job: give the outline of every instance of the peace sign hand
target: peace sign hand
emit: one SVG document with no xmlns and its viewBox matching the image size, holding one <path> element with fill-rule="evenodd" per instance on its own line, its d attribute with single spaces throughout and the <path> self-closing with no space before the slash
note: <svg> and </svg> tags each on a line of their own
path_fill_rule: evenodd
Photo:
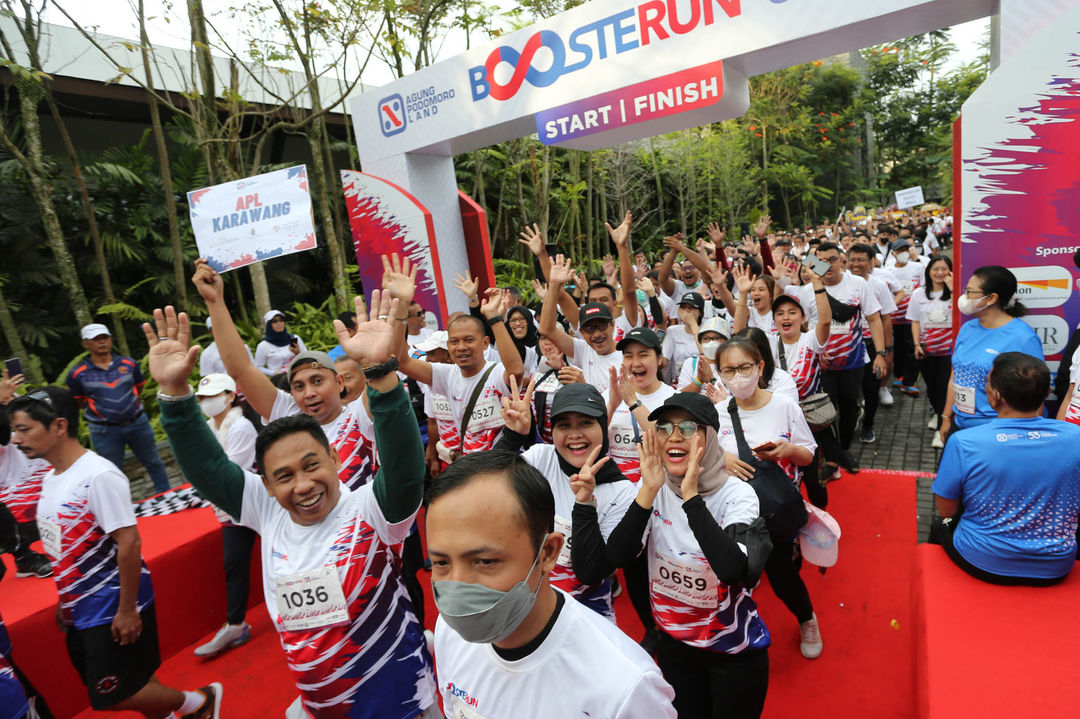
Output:
<svg viewBox="0 0 1080 719">
<path fill-rule="evenodd" d="M 532 425 L 532 414 L 531 409 L 533 393 L 536 381 L 535 374 L 531 377 L 523 396 L 520 395 L 516 376 L 511 375 L 509 386 L 511 392 L 510 396 L 501 398 L 501 413 L 507 428 L 520 435 L 528 435 Z"/>
<path fill-rule="evenodd" d="M 593 502 L 593 496 L 596 485 L 596 473 L 611 459 L 607 455 L 596 462 L 596 458 L 602 447 L 598 444 L 588 455 L 584 464 L 577 473 L 570 477 L 570 486 L 575 495 L 575 503 L 587 504 Z"/>
</svg>

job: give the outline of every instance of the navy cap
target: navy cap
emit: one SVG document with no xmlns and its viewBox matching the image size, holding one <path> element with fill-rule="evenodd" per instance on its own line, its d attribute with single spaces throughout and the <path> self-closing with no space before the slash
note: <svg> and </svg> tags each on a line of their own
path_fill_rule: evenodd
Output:
<svg viewBox="0 0 1080 719">
<path fill-rule="evenodd" d="M 598 320 L 612 321 L 612 315 L 607 305 L 596 302 L 591 302 L 584 305 L 581 309 L 579 315 L 579 325 L 583 325 L 594 320 Z"/>
<path fill-rule="evenodd" d="M 590 417 L 601 418 L 606 415 L 606 407 L 603 397 L 597 388 L 590 384 L 576 383 L 564 384 L 555 394 L 552 402 L 551 417 L 553 418 L 563 413 L 570 412 L 576 412 Z"/>
<path fill-rule="evenodd" d="M 902 239 L 904 238 L 893 241 L 891 245 L 891 250 L 894 251 L 905 249 L 907 249 L 910 247 L 910 243 L 908 239 Z"/>
<path fill-rule="evenodd" d="M 658 336 L 650 329 L 646 327 L 637 327 L 632 329 L 616 344 L 616 350 L 621 351 L 631 342 L 636 342 L 659 352 L 662 350 L 662 343 Z"/>
<path fill-rule="evenodd" d="M 672 409 L 680 409 L 686 411 L 697 421 L 718 431 L 719 427 L 719 416 L 715 407 L 705 394 L 681 392 L 668 397 L 662 405 L 651 412 L 648 419 L 653 422 L 657 421 L 664 413 Z"/>
<path fill-rule="evenodd" d="M 683 295 L 679 301 L 678 305 L 690 305 L 699 310 L 704 310 L 704 299 L 702 295 L 696 292 L 688 292 Z"/>
</svg>

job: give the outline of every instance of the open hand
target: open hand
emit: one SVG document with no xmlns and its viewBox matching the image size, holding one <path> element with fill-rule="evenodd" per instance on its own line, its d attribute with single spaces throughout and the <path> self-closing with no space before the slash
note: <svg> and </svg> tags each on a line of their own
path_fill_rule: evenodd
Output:
<svg viewBox="0 0 1080 719">
<path fill-rule="evenodd" d="M 726 227 L 722 227 L 716 222 L 710 222 L 707 226 L 707 231 L 710 238 L 716 246 L 720 246 L 722 243 L 726 234 Z"/>
<path fill-rule="evenodd" d="M 754 228 L 755 237 L 761 238 L 765 237 L 771 223 L 771 218 L 769 214 L 764 214 L 759 219 Z"/>
<path fill-rule="evenodd" d="M 662 462 L 662 445 L 653 428 L 643 430 L 641 440 L 637 446 L 641 479 L 642 486 L 652 492 L 654 496 L 661 489 L 665 482 L 665 472 Z"/>
<path fill-rule="evenodd" d="M 470 301 L 477 297 L 479 284 L 477 278 L 470 279 L 457 273 L 453 281 L 455 287 L 464 294 Z"/>
<path fill-rule="evenodd" d="M 570 259 L 561 254 L 557 254 L 552 264 L 549 273 L 549 289 L 554 286 L 559 288 L 573 278 L 573 270 L 571 264 Z"/>
<path fill-rule="evenodd" d="M 371 300 L 373 317 L 369 318 L 362 296 L 358 295 L 354 298 L 356 317 L 356 332 L 351 337 L 343 322 L 335 318 L 333 325 L 339 341 L 347 356 L 355 361 L 363 368 L 383 363 L 390 359 L 394 350 L 392 338 L 396 313 L 400 305 L 399 299 L 391 297 L 389 293 L 374 289 Z"/>
<path fill-rule="evenodd" d="M 701 462 L 704 452 L 704 439 L 700 433 L 695 433 L 691 443 L 686 472 L 682 480 L 680 489 L 683 501 L 687 501 L 698 494 L 698 482 L 701 466 Z"/>
<path fill-rule="evenodd" d="M 735 279 L 735 284 L 741 299 L 748 298 L 749 293 L 756 276 L 752 274 L 749 268 L 743 264 L 735 264 L 732 269 L 732 275 Z"/>
<path fill-rule="evenodd" d="M 729 473 L 745 481 L 751 479 L 754 475 L 755 471 L 752 465 L 740 459 L 738 455 L 730 452 L 725 452 L 726 466 Z"/>
<path fill-rule="evenodd" d="M 531 227 L 527 225 L 521 232 L 519 242 L 526 245 L 534 256 L 540 257 L 546 252 L 545 239 L 537 224 L 533 223 Z"/>
<path fill-rule="evenodd" d="M 392 297 L 400 300 L 400 306 L 407 308 L 412 302 L 416 288 L 415 282 L 418 265 L 411 265 L 408 257 L 400 258 L 395 252 L 391 257 L 382 256 L 383 273 L 382 280 L 382 289 Z"/>
<path fill-rule="evenodd" d="M 186 313 L 177 314 L 174 308 L 170 305 L 163 310 L 159 308 L 153 309 L 154 327 L 149 323 L 143 323 L 142 328 L 149 347 L 148 360 L 149 371 L 164 393 L 173 396 L 183 396 L 191 389 L 188 380 L 193 371 L 198 354 L 201 349 L 198 345 L 189 347 L 190 332 L 188 318 Z"/>
</svg>

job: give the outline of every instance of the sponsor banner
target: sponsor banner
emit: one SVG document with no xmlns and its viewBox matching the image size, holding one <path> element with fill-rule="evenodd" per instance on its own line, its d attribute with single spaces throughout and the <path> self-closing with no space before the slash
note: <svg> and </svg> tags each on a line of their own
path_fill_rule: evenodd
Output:
<svg viewBox="0 0 1080 719">
<path fill-rule="evenodd" d="M 895 192 L 898 209 L 902 210 L 924 204 L 924 198 L 922 186 L 916 186 L 900 190 Z"/>
<path fill-rule="evenodd" d="M 316 239 L 305 165 L 292 167 L 188 192 L 189 214 L 199 252 L 217 272 L 224 272 L 275 257 L 316 248 Z"/>
<path fill-rule="evenodd" d="M 1044 356 L 1059 355 L 1065 348 L 1070 335 L 1070 327 L 1063 317 L 1054 314 L 1031 314 L 1021 318 L 1033 328 L 1043 344 Z"/>
<path fill-rule="evenodd" d="M 632 85 L 536 114 L 536 125 L 539 138 L 544 144 L 555 144 L 576 138 L 653 120 L 682 112 L 699 109 L 716 104 L 724 93 L 723 66 L 720 61 Z"/>
<path fill-rule="evenodd" d="M 1018 286 L 1016 297 L 1030 309 L 1053 308 L 1064 305 L 1071 298 L 1073 281 L 1071 272 L 1064 266 L 1054 265 L 1052 266 L 1024 267 L 1009 267 L 1017 279 Z"/>
</svg>

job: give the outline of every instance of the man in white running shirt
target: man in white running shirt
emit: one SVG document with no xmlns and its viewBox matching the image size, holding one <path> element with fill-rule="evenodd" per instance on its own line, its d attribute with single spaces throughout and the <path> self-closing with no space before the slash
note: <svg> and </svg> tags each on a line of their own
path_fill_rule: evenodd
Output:
<svg viewBox="0 0 1080 719">
<path fill-rule="evenodd" d="M 440 613 L 435 632 L 435 652 L 438 657 L 438 682 L 446 715 L 452 719 L 542 719 L 580 717 L 675 719 L 672 703 L 674 693 L 649 655 L 613 623 L 551 586 L 550 579 L 564 541 L 562 535 L 554 531 L 555 500 L 548 482 L 520 456 L 501 450 L 462 458 L 443 473 L 430 492 L 426 521 L 435 601 Z"/>
</svg>

